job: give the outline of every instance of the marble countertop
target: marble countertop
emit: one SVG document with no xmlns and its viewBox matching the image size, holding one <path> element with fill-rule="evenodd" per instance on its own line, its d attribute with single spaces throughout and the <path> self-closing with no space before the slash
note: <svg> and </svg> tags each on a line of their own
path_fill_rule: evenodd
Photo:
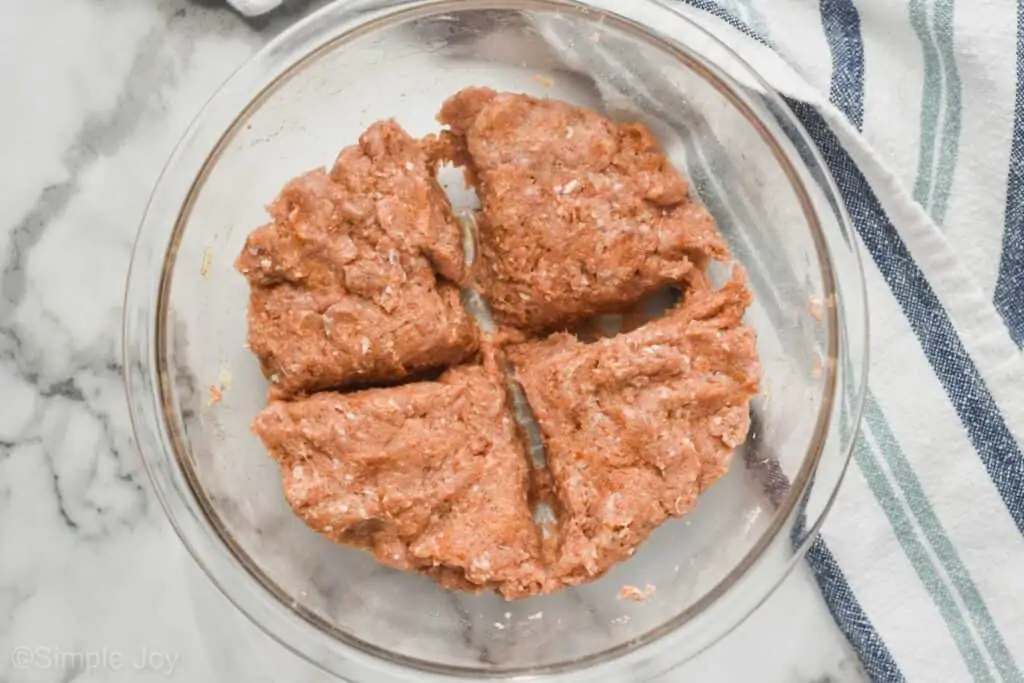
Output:
<svg viewBox="0 0 1024 683">
<path fill-rule="evenodd" d="M 122 294 L 131 246 L 147 197 L 170 150 L 204 101 L 241 62 L 297 17 L 324 3 L 294 0 L 268 18 L 247 22 L 214 0 L 69 0 L 59 3 L 7 0 L 0 11 L 0 89 L 5 95 L 0 124 L 5 131 L 0 180 L 0 430 L 0 683 L 92 681 L 328 681 L 327 677 L 279 647 L 227 603 L 187 555 L 153 496 L 133 443 L 123 388 L 119 343 Z M 664 681 L 848 682 L 865 680 L 855 657 L 835 627 L 806 568 L 801 566 L 759 611 L 725 640 Z"/>
</svg>

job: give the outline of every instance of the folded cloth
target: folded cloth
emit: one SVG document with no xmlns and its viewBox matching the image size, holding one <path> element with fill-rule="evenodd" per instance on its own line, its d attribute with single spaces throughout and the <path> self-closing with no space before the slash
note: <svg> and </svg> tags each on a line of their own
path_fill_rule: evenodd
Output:
<svg viewBox="0 0 1024 683">
<path fill-rule="evenodd" d="M 283 0 L 228 0 L 229 4 L 236 8 L 239 12 L 247 16 L 257 16 L 268 12 L 280 5 Z"/>
<path fill-rule="evenodd" d="M 1018 82 L 1024 54 L 1017 37 L 1024 19 L 1010 3 L 973 2 L 954 12 L 954 0 L 910 0 L 909 5 L 883 0 L 822 0 L 817 4 L 770 0 L 663 0 L 665 4 L 694 20 L 746 59 L 783 95 L 826 161 L 856 228 L 865 263 L 872 329 L 870 378 L 864 418 L 844 487 L 808 560 L 836 621 L 874 681 L 1023 681 L 1024 663 L 1024 381 L 1024 193 L 1024 91 Z M 676 103 L 648 85 L 664 82 L 655 69 L 609 41 L 575 34 L 572 22 L 541 19 L 537 28 L 568 65 L 607 75 L 601 90 L 608 109 L 630 100 L 683 118 Z"/>
<path fill-rule="evenodd" d="M 789 103 L 828 165 L 855 226 L 864 259 L 871 318 L 871 370 L 864 419 L 846 480 L 818 541 L 812 545 L 807 559 L 830 609 L 874 681 L 1024 681 L 1024 355 L 1024 54 L 1024 4 L 993 0 L 856 0 L 659 0 L 704 27 L 747 60 Z M 616 60 L 608 46 L 565 33 L 571 26 L 548 23 L 538 31 L 564 60 L 588 59 L 588 68 L 622 73 L 620 92 L 601 94 L 629 100 L 638 84 L 658 82 L 641 63 Z M 279 0 L 230 0 L 245 13 L 277 5 Z"/>
</svg>

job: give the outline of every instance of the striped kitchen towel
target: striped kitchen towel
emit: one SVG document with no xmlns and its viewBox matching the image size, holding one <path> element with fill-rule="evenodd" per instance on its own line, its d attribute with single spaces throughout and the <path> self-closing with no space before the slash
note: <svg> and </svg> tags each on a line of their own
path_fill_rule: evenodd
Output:
<svg viewBox="0 0 1024 683">
<path fill-rule="evenodd" d="M 808 561 L 840 629 L 847 635 L 873 681 L 895 682 L 1024 681 L 1024 346 L 1024 0 L 801 0 L 662 0 L 704 27 L 752 63 L 787 100 L 830 168 L 856 229 L 864 258 L 871 317 L 871 368 L 865 415 L 845 483 Z M 568 55 L 585 46 L 587 60 L 605 60 L 600 68 L 629 70 L 618 82 L 644 84 L 642 65 L 623 66 L 600 45 L 546 36 Z M 278 0 L 231 0 L 249 10 Z"/>
<path fill-rule="evenodd" d="M 756 68 L 786 99 L 828 165 L 856 229 L 865 262 L 872 330 L 870 379 L 863 423 L 843 490 L 807 558 L 836 621 L 874 681 L 1024 681 L 1024 359 L 1019 348 L 1024 339 L 1024 83 L 1017 84 L 1024 67 L 1024 8 L 1004 0 L 909 0 L 663 0 L 723 40 Z M 652 111 L 673 112 L 671 100 L 659 101 L 657 68 L 628 58 L 629 50 L 574 35 L 570 22 L 546 21 L 540 30 L 566 61 L 606 75 L 606 100 L 643 102 Z"/>
</svg>

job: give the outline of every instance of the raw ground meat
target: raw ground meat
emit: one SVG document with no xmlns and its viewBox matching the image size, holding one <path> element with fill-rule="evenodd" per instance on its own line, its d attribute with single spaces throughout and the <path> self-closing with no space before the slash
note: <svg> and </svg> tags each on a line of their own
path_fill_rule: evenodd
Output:
<svg viewBox="0 0 1024 683">
<path fill-rule="evenodd" d="M 592 581 L 626 558 L 665 520 L 691 511 L 700 493 L 722 476 L 749 429 L 749 404 L 761 377 L 753 331 L 740 321 L 752 298 L 739 266 L 726 286 L 713 290 L 705 271 L 712 260 L 728 260 L 729 253 L 708 212 L 688 197 L 688 187 L 642 124 L 614 124 L 592 111 L 551 100 L 470 87 L 446 101 L 439 117 L 449 130 L 418 143 L 392 121 L 376 123 L 339 156 L 331 172 L 315 170 L 290 182 L 269 209 L 273 221 L 250 235 L 236 265 L 250 282 L 249 343 L 272 384 L 271 401 L 253 427 L 281 469 L 285 499 L 306 524 L 333 541 L 370 551 L 384 566 L 423 573 L 447 588 L 473 591 L 492 589 L 513 600 Z M 463 167 L 480 197 L 478 261 L 469 273 L 463 263 L 460 228 L 435 178 L 437 164 L 448 159 Z M 460 285 L 477 286 L 492 308 L 499 328 L 481 336 L 460 302 Z M 537 424 L 517 426 L 510 409 L 505 370 L 512 367 Z M 661 319 L 646 322 L 652 305 L 682 291 L 682 300 Z M 528 431 L 537 445 L 537 427 L 547 455 L 530 459 L 523 446 Z M 543 502 L 558 518 L 542 530 L 532 515 Z M 448 368 L 437 381 L 411 381 L 425 371 Z M 623 597 L 646 597 L 654 590 L 631 587 Z M 479 354 L 484 365 L 459 365 Z"/>
<path fill-rule="evenodd" d="M 495 589 L 509 599 L 547 592 L 556 588 L 540 561 L 540 537 L 527 500 L 528 463 L 508 408 L 503 381 L 494 370 L 468 365 L 448 371 L 439 380 L 345 394 L 326 392 L 291 402 L 272 402 L 255 421 L 254 428 L 282 469 L 284 494 L 295 513 L 314 529 L 337 542 L 367 549 L 385 566 L 428 574 L 447 587 L 468 590 Z"/>
<path fill-rule="evenodd" d="M 343 149 L 329 174 L 321 168 L 290 181 L 268 209 L 273 221 L 250 234 L 235 265 L 251 285 L 248 343 L 272 384 L 272 397 L 286 397 L 324 389 L 397 380 L 427 369 L 448 367 L 473 355 L 477 347 L 476 328 L 460 304 L 458 284 L 464 277 L 461 231 L 425 157 L 424 149 L 393 121 L 376 122 L 360 138 L 359 145 Z"/>
<path fill-rule="evenodd" d="M 479 215 L 480 263 L 474 274 L 499 323 L 530 330 L 554 329 L 582 317 L 618 309 L 668 284 L 702 282 L 708 261 L 726 259 L 729 253 L 708 212 L 688 197 L 687 183 L 661 152 L 657 141 L 642 124 L 615 124 L 591 110 L 562 102 L 468 87 L 445 102 L 438 118 L 450 129 L 433 142 L 432 154 L 464 166 L 483 206 Z"/>
<path fill-rule="evenodd" d="M 557 579 L 571 585 L 592 580 L 629 556 L 669 516 L 681 516 L 694 508 L 698 495 L 726 472 L 734 449 L 746 439 L 749 423 L 749 401 L 757 391 L 760 373 L 753 331 L 740 320 L 751 299 L 740 269 L 721 290 L 692 290 L 676 310 L 627 334 L 586 344 L 566 332 L 510 349 L 508 353 L 541 429 L 553 481 L 553 506 L 558 514 L 558 555 L 553 571 Z"/>
</svg>

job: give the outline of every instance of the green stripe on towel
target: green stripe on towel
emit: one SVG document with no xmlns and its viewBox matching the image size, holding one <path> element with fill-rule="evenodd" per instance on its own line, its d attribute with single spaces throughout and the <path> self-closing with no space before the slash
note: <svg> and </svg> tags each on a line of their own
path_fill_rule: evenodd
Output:
<svg viewBox="0 0 1024 683">
<path fill-rule="evenodd" d="M 927 0 L 911 0 L 909 5 L 910 21 L 921 44 L 924 63 L 924 77 L 920 118 L 921 128 L 917 174 L 914 187 L 914 197 L 940 227 L 944 221 L 958 157 L 962 110 L 961 83 L 955 57 L 953 16 L 955 0 L 936 0 L 931 17 Z"/>
<path fill-rule="evenodd" d="M 995 680 L 982 652 L 963 616 L 952 593 L 932 562 L 904 506 L 889 482 L 866 438 L 861 434 L 854 445 L 854 458 L 877 501 L 886 515 L 907 558 L 936 607 L 961 655 L 975 683 L 991 682 Z"/>
<path fill-rule="evenodd" d="M 954 41 L 954 23 L 953 18 L 954 0 L 938 0 L 935 10 L 935 22 L 936 36 L 945 79 L 945 105 L 943 109 L 943 126 L 930 213 L 940 227 L 945 221 L 946 211 L 958 160 L 962 112 L 962 102 L 961 83 L 956 61 Z"/>
<path fill-rule="evenodd" d="M 865 418 L 880 452 L 900 490 L 912 514 L 965 606 L 980 636 L 985 647 L 1004 681 L 1018 683 L 1024 679 L 995 624 L 981 595 L 939 520 L 905 453 L 896 438 L 873 394 L 869 391 L 865 405 Z"/>
</svg>

